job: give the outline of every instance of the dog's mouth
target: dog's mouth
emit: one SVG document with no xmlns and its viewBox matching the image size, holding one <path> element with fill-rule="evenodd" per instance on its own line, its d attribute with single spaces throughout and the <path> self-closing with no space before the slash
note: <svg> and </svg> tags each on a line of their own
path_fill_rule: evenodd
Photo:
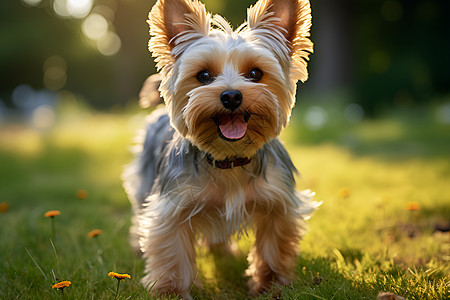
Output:
<svg viewBox="0 0 450 300">
<path fill-rule="evenodd" d="M 223 139 L 232 142 L 237 141 L 243 138 L 247 132 L 247 128 L 248 122 L 250 118 L 250 113 L 236 112 L 227 114 L 215 115 L 212 118 L 216 124 L 218 129 L 219 136 Z"/>
</svg>

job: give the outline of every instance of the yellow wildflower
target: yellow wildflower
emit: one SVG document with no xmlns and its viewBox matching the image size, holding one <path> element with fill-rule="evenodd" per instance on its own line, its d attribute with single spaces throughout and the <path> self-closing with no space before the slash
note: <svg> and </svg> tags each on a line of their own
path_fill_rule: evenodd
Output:
<svg viewBox="0 0 450 300">
<path fill-rule="evenodd" d="M 344 187 L 340 189 L 338 193 L 339 197 L 342 198 L 346 198 L 350 196 L 350 190 L 346 187 Z"/>
<path fill-rule="evenodd" d="M 61 290 L 65 288 L 65 287 L 69 287 L 71 284 L 71 282 L 69 281 L 62 281 L 58 283 L 57 283 L 52 286 L 52 289 L 59 289 Z"/>
<path fill-rule="evenodd" d="M 411 203 L 407 203 L 406 208 L 407 210 L 412 211 L 416 211 L 420 209 L 420 204 L 417 202 L 409 202 Z"/>
<path fill-rule="evenodd" d="M 3 202 L 1 203 L 0 204 L 0 213 L 4 213 L 9 210 L 9 203 L 7 202 Z"/>
<path fill-rule="evenodd" d="M 88 192 L 87 191 L 83 189 L 79 189 L 78 191 L 77 189 L 76 196 L 79 199 L 83 199 L 87 198 L 88 194 Z"/>
<path fill-rule="evenodd" d="M 97 236 L 102 234 L 102 230 L 98 229 L 95 229 L 93 230 L 88 233 L 88 237 L 91 238 L 97 237 Z"/>
<path fill-rule="evenodd" d="M 60 215 L 60 211 L 58 210 L 49 210 L 51 211 L 47 211 L 44 216 L 48 218 L 49 217 L 54 217 L 58 215 Z"/>
<path fill-rule="evenodd" d="M 116 279 L 124 281 L 125 277 L 126 278 L 130 279 L 131 277 L 130 275 L 126 274 L 121 274 L 114 272 L 109 272 L 108 275 L 110 277 L 116 278 Z"/>
<path fill-rule="evenodd" d="M 124 281 L 125 277 L 126 278 L 130 279 L 131 277 L 130 275 L 126 274 L 121 274 L 114 272 L 109 272 L 108 275 L 109 277 L 116 278 L 117 280 L 117 288 L 115 294 L 114 300 L 116 300 L 118 295 L 120 285 L 120 281 Z"/>
</svg>

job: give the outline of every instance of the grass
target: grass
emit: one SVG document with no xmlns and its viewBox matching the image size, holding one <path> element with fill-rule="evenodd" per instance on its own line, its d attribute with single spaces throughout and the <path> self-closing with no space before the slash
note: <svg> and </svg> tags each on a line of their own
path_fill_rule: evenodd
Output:
<svg viewBox="0 0 450 300">
<path fill-rule="evenodd" d="M 274 289 L 259 299 L 270 299 L 280 296 L 284 299 L 375 299 L 379 291 L 388 291 L 409 299 L 450 299 L 450 234 L 443 229 L 448 229 L 450 220 L 450 194 L 448 190 L 450 163 L 448 155 L 450 148 L 449 126 L 433 122 L 429 115 L 419 122 L 399 114 L 350 126 L 342 120 L 315 131 L 306 129 L 302 122 L 302 114 L 295 112 L 292 125 L 282 136 L 301 175 L 297 179 L 299 189 L 311 188 L 324 203 L 309 222 L 310 228 L 303 241 L 297 269 L 297 278 L 292 286 Z M 114 299 L 117 281 L 108 277 L 110 271 L 130 274 L 131 278 L 121 283 L 118 299 L 152 299 L 138 281 L 143 275 L 143 261 L 133 253 L 128 243 L 128 230 L 130 223 L 130 209 L 119 178 L 124 165 L 132 159 L 127 148 L 131 144 L 134 134 L 143 122 L 143 114 L 100 113 L 66 105 L 60 109 L 58 124 L 50 131 L 40 132 L 19 124 L 0 127 L 0 202 L 9 202 L 9 210 L 0 214 L 0 241 L 0 299 Z M 244 299 L 248 296 L 243 273 L 247 265 L 246 256 L 253 240 L 251 236 L 239 241 L 239 254 L 232 258 L 216 256 L 202 248 L 198 249 L 199 278 L 203 281 L 203 289 L 193 287 L 192 293 L 195 299 Z M 56 237 L 52 240 L 51 221 L 43 216 L 45 212 L 52 209 L 61 210 L 61 215 L 55 217 Z M 73 284 L 62 292 L 51 288 L 55 282 L 69 279 Z M 95 238 L 88 238 L 87 233 L 98 228 L 104 232 Z M 86 198 L 76 196 L 80 188 L 89 192 Z M 409 211 L 406 207 L 411 204 L 418 205 L 418 210 Z"/>
</svg>

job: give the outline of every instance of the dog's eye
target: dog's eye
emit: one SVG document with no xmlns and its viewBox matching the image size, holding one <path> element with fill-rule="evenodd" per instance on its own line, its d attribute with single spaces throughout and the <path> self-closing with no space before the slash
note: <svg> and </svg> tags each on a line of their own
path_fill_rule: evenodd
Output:
<svg viewBox="0 0 450 300">
<path fill-rule="evenodd" d="M 252 81 L 256 82 L 260 81 L 263 75 L 263 73 L 260 69 L 256 68 L 254 68 L 248 73 L 247 78 L 251 80 Z"/>
<path fill-rule="evenodd" d="M 210 82 L 214 81 L 214 78 L 210 72 L 206 70 L 201 70 L 203 71 L 198 72 L 196 76 L 197 80 L 201 83 L 206 84 L 212 83 Z"/>
</svg>

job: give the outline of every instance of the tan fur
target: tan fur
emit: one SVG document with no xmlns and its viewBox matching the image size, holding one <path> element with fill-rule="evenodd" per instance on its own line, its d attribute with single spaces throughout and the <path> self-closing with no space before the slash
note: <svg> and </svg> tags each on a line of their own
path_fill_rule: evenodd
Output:
<svg viewBox="0 0 450 300">
<path fill-rule="evenodd" d="M 252 179 L 250 174 L 242 168 L 227 170 L 213 169 L 195 180 L 184 180 L 171 193 L 178 197 L 171 199 L 153 197 L 147 198 L 148 206 L 140 218 L 139 225 L 141 238 L 141 247 L 147 260 L 146 267 L 146 276 L 142 279 L 145 286 L 156 282 L 154 291 L 176 293 L 187 297 L 187 292 L 196 275 L 194 243 L 194 232 L 198 232 L 213 244 L 228 243 L 230 236 L 236 232 L 243 232 L 250 222 L 256 230 L 256 242 L 249 256 L 250 265 L 246 273 L 253 278 L 249 281 L 250 291 L 255 294 L 268 289 L 274 281 L 285 285 L 292 280 L 294 267 L 298 253 L 300 237 L 305 225 L 303 216 L 311 213 L 313 206 L 304 205 L 304 211 L 298 208 L 311 201 L 312 194 L 307 191 L 299 194 L 287 185 L 282 173 L 271 164 L 267 181 L 263 178 Z M 162 212 L 157 218 L 151 213 L 155 211 Z"/>
<path fill-rule="evenodd" d="M 245 233 L 248 227 L 255 229 L 256 242 L 249 256 L 249 267 L 246 274 L 251 277 L 248 285 L 253 295 L 266 290 L 274 283 L 287 284 L 293 280 L 300 239 L 304 229 L 304 222 L 316 206 L 311 200 L 313 195 L 310 191 L 296 192 L 293 175 L 295 170 L 281 145 L 276 138 L 288 123 L 295 98 L 296 80 L 306 81 L 308 75 L 306 67 L 309 55 L 313 50 L 309 35 L 311 16 L 309 0 L 260 0 L 248 10 L 247 21 L 234 31 L 222 16 L 211 17 L 206 11 L 204 5 L 196 0 L 158 0 L 149 15 L 150 35 L 149 47 L 161 72 L 160 92 L 165 101 L 171 125 L 175 131 L 169 149 L 178 149 L 176 143 L 185 145 L 178 150 L 160 155 L 161 162 L 170 162 L 171 156 L 196 155 L 192 162 L 182 161 L 169 164 L 177 170 L 158 170 L 165 174 L 148 175 L 154 188 L 143 193 L 141 184 L 129 181 L 125 185 L 130 196 L 148 193 L 142 208 L 135 204 L 137 234 L 140 238 L 140 246 L 146 260 L 146 275 L 142 281 L 146 286 L 155 283 L 153 293 L 176 293 L 189 299 L 189 290 L 196 277 L 195 252 L 194 245 L 197 237 L 202 235 L 209 243 L 228 244 L 230 235 L 236 232 Z M 229 141 L 218 133 L 217 116 L 233 114 L 220 100 L 221 92 L 235 90 L 242 94 L 242 103 L 234 113 L 249 116 L 245 135 L 239 140 Z M 206 161 L 207 155 L 216 160 L 247 157 L 253 160 L 247 166 L 223 170 L 210 166 Z M 197 78 L 197 74 L 206 69 L 213 77 L 212 82 L 202 83 Z M 256 83 L 247 77 L 255 67 L 263 71 L 263 77 Z M 140 180 L 138 176 L 130 170 L 132 180 Z M 150 150 L 149 155 L 158 155 Z"/>
</svg>

